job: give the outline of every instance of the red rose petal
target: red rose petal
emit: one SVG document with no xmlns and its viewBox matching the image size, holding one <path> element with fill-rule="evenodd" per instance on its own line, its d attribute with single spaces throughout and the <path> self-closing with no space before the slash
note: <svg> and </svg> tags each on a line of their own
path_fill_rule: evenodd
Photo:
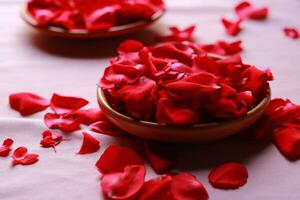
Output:
<svg viewBox="0 0 300 200">
<path fill-rule="evenodd" d="M 172 181 L 172 177 L 168 175 L 164 175 L 154 179 L 152 179 L 146 182 L 145 183 L 141 192 L 140 198 L 138 199 L 143 200 L 173 200 L 173 198 L 171 195 L 170 190 L 170 186 Z"/>
<path fill-rule="evenodd" d="M 11 146 L 12 146 L 14 142 L 11 138 L 8 138 L 4 140 L 2 146 L 0 148 L 0 157 L 4 157 L 8 156 L 11 150 Z"/>
<path fill-rule="evenodd" d="M 298 39 L 300 34 L 299 35 L 299 31 L 297 29 L 290 27 L 286 27 L 282 29 L 284 30 L 283 31 L 286 36 L 293 39 Z"/>
<path fill-rule="evenodd" d="M 101 184 L 102 190 L 105 195 L 109 198 L 111 199 L 124 200 L 132 198 L 142 189 L 144 182 L 146 171 L 146 169 L 144 165 L 133 165 L 129 166 L 126 166 L 122 172 L 118 172 L 106 174 L 102 177 Z"/>
<path fill-rule="evenodd" d="M 195 30 L 196 26 L 197 25 L 192 25 L 188 27 L 182 30 L 181 30 L 176 27 L 171 27 L 169 28 L 172 34 L 167 36 L 161 36 L 161 39 L 166 42 L 167 41 L 175 41 L 179 42 L 186 41 L 192 41 L 192 35 Z"/>
<path fill-rule="evenodd" d="M 126 40 L 119 45 L 118 50 L 119 53 L 129 53 L 138 52 L 144 48 L 144 46 L 140 41 L 134 40 L 129 40 L 131 39 L 127 40 Z"/>
<path fill-rule="evenodd" d="M 101 121 L 99 121 L 94 123 L 89 126 L 90 130 L 95 132 L 98 133 L 107 135 L 112 136 L 120 137 L 127 136 L 127 134 L 123 131 L 107 120 L 105 119 Z"/>
<path fill-rule="evenodd" d="M 221 18 L 223 19 L 221 20 L 223 25 L 226 30 L 226 33 L 231 36 L 236 36 L 241 30 L 240 25 L 241 21 L 240 19 L 236 21 L 230 21 L 225 18 Z"/>
<path fill-rule="evenodd" d="M 200 48 L 209 53 L 212 53 L 222 55 L 230 55 L 238 53 L 242 51 L 243 49 L 241 46 L 242 42 L 243 41 L 239 40 L 231 42 L 227 42 L 223 40 L 221 40 L 215 43 L 209 44 L 200 44 Z"/>
<path fill-rule="evenodd" d="M 46 113 L 44 117 L 44 122 L 47 126 L 48 128 L 53 129 L 59 129 L 62 131 L 67 133 L 75 131 L 80 129 L 80 120 L 75 118 L 75 120 L 71 115 L 71 117 L 67 115 L 66 116 L 62 116 L 54 113 Z"/>
<path fill-rule="evenodd" d="M 300 158 L 300 128 L 292 125 L 288 125 L 290 126 L 285 126 L 274 131 L 273 138 L 275 144 L 278 149 L 287 159 L 292 160 L 296 160 Z"/>
<path fill-rule="evenodd" d="M 85 16 L 85 22 L 87 30 L 92 31 L 102 30 L 106 30 L 114 26 L 115 22 L 115 9 L 112 7 L 105 7 L 101 9 L 97 9 Z"/>
<path fill-rule="evenodd" d="M 86 125 L 89 125 L 96 122 L 104 119 L 105 118 L 103 112 L 98 108 L 90 108 L 92 109 L 87 109 L 75 111 L 75 112 L 70 115 L 72 115 L 80 120 L 80 122 Z"/>
<path fill-rule="evenodd" d="M 46 109 L 49 105 L 49 100 L 35 94 L 26 92 L 22 92 L 20 93 L 15 93 L 10 95 L 9 97 L 9 101 L 11 108 L 15 109 L 16 111 L 20 112 L 21 115 L 26 116 L 39 112 Z"/>
<path fill-rule="evenodd" d="M 208 177 L 209 181 L 213 187 L 221 189 L 236 189 L 246 184 L 247 183 L 248 175 L 247 169 L 241 164 L 233 162 L 231 162 L 220 165 L 211 171 Z"/>
<path fill-rule="evenodd" d="M 170 189 L 171 193 L 174 198 L 174 200 L 207 200 L 209 197 L 207 192 L 204 186 L 197 178 L 192 175 L 188 173 L 181 173 L 179 174 L 174 176 L 172 181 L 171 184 Z"/>
<path fill-rule="evenodd" d="M 147 158 L 148 158 L 153 169 L 156 173 L 160 174 L 164 173 L 169 170 L 173 167 L 175 166 L 176 152 L 176 151 L 175 147 L 169 144 L 158 143 L 156 142 L 144 141 L 144 147 Z"/>
<path fill-rule="evenodd" d="M 242 1 L 235 7 L 235 11 L 237 14 L 241 19 L 248 18 L 256 20 L 262 20 L 267 18 L 268 14 L 268 8 L 266 7 L 256 8 L 251 5 L 248 1 Z"/>
<path fill-rule="evenodd" d="M 33 164 L 38 161 L 39 154 L 27 154 L 27 150 L 28 151 L 26 147 L 18 147 L 14 152 L 12 156 L 13 162 L 12 160 L 13 165 L 19 165 L 17 164 L 25 165 L 29 165 Z"/>
<path fill-rule="evenodd" d="M 89 103 L 88 101 L 82 98 L 76 97 L 62 96 L 54 93 L 51 99 L 51 107 L 55 113 L 60 114 L 66 114 L 78 110 Z"/>
<path fill-rule="evenodd" d="M 80 149 L 78 153 L 79 154 L 86 154 L 93 153 L 99 150 L 100 146 L 100 143 L 96 138 L 89 134 L 85 132 L 81 133 L 83 134 L 83 141 Z"/>
<path fill-rule="evenodd" d="M 103 174 L 118 172 L 122 172 L 122 171 L 126 166 L 133 165 L 142 165 L 144 164 L 142 160 L 140 158 L 134 151 L 127 147 L 123 147 L 116 145 L 110 145 L 103 153 L 99 159 L 96 164 L 97 169 Z"/>
<path fill-rule="evenodd" d="M 50 147 L 54 149 L 55 152 L 55 146 L 56 146 L 63 140 L 63 136 L 61 134 L 57 133 L 54 132 L 50 130 L 47 130 L 42 133 L 42 140 L 40 141 L 40 145 L 43 147 L 47 148 Z"/>
</svg>

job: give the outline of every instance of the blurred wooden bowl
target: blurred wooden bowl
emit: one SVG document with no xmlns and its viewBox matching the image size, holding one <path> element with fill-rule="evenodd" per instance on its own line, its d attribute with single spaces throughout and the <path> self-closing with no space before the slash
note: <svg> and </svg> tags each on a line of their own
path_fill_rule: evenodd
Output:
<svg viewBox="0 0 300 200">
<path fill-rule="evenodd" d="M 99 86 L 97 89 L 97 97 L 99 105 L 101 109 L 104 113 L 108 120 L 121 129 L 131 134 L 144 139 L 176 143 L 205 143 L 214 141 L 222 139 L 231 136 L 240 132 L 244 130 L 261 118 L 263 114 L 265 109 L 268 105 L 271 97 L 270 92 L 268 94 L 257 106 L 248 112 L 245 116 L 235 119 L 222 122 L 214 123 L 191 125 L 161 125 L 153 122 L 143 121 L 139 121 L 122 114 L 113 109 L 109 104 L 106 99 L 104 93 Z"/>
<path fill-rule="evenodd" d="M 22 19 L 28 24 L 39 31 L 50 35 L 65 38 L 90 39 L 97 38 L 103 38 L 119 36 L 135 32 L 144 29 L 159 19 L 164 15 L 165 11 L 163 10 L 159 11 L 152 16 L 151 20 L 145 21 L 139 21 L 132 23 L 113 27 L 106 30 L 93 31 L 89 31 L 84 29 L 76 30 L 67 30 L 63 28 L 52 26 L 39 26 L 36 21 L 28 11 L 26 6 L 24 6 L 21 12 Z"/>
</svg>

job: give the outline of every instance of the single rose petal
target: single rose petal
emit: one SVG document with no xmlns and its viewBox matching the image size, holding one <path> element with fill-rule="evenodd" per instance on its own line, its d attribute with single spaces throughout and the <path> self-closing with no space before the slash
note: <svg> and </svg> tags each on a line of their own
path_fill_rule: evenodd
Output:
<svg viewBox="0 0 300 200">
<path fill-rule="evenodd" d="M 134 151 L 127 147 L 123 147 L 116 145 L 110 145 L 103 153 L 99 159 L 96 164 L 97 169 L 103 174 L 118 172 L 122 172 L 125 167 L 131 165 L 143 165 L 144 163 L 141 159 Z"/>
<path fill-rule="evenodd" d="M 248 18 L 250 19 L 259 20 L 263 20 L 267 18 L 268 14 L 268 8 L 266 7 L 255 8 L 254 6 L 247 1 L 243 1 L 236 5 L 235 10 L 236 14 L 242 19 Z"/>
<path fill-rule="evenodd" d="M 141 194 L 139 198 L 141 200 L 173 200 L 173 198 L 170 192 L 170 186 L 172 181 L 172 177 L 169 175 L 164 175 L 162 176 L 157 177 L 159 178 L 149 180 L 146 182 L 145 183 L 141 191 Z"/>
<path fill-rule="evenodd" d="M 85 15 L 85 22 L 87 30 L 92 31 L 102 30 L 106 30 L 114 26 L 116 22 L 115 21 L 115 10 L 113 6 L 109 6 L 99 9 L 97 9 L 88 14 Z"/>
<path fill-rule="evenodd" d="M 99 150 L 100 146 L 100 142 L 96 138 L 89 134 L 85 132 L 83 132 L 82 135 L 83 135 L 83 139 L 81 147 L 78 153 L 79 154 L 86 154 L 93 153 Z"/>
<path fill-rule="evenodd" d="M 75 111 L 75 112 L 70 115 L 72 115 L 80 120 L 80 122 L 86 125 L 89 125 L 96 122 L 104 119 L 105 118 L 103 112 L 98 108 L 90 108 L 92 109 L 87 109 Z"/>
<path fill-rule="evenodd" d="M 207 200 L 209 197 L 207 192 L 204 186 L 197 178 L 192 175 L 188 173 L 181 173 L 179 174 L 174 176 L 172 182 L 171 181 L 170 191 L 175 200 Z"/>
<path fill-rule="evenodd" d="M 88 101 L 82 98 L 77 97 L 63 96 L 54 93 L 51 99 L 51 107 L 55 113 L 60 114 L 65 114 L 79 110 L 81 108 L 89 103 Z"/>
<path fill-rule="evenodd" d="M 290 125 L 279 128 L 274 131 L 273 138 L 275 144 L 279 151 L 288 159 L 293 161 L 294 160 L 298 160 L 300 157 L 300 131 L 299 127 L 293 125 Z"/>
<path fill-rule="evenodd" d="M 19 165 L 17 164 L 25 165 L 29 165 L 33 164 L 38 161 L 39 155 L 37 154 L 29 154 L 27 153 L 28 151 L 26 147 L 18 147 L 14 152 L 12 156 L 13 161 L 12 162 L 13 165 Z"/>
<path fill-rule="evenodd" d="M 166 36 L 162 36 L 160 37 L 164 42 L 171 41 L 175 41 L 179 42 L 186 41 L 192 41 L 192 35 L 195 30 L 196 26 L 197 25 L 192 25 L 188 27 L 182 30 L 181 30 L 176 27 L 170 27 L 171 35 Z"/>
<path fill-rule="evenodd" d="M 14 142 L 11 138 L 8 138 L 4 140 L 2 146 L 0 148 L 0 157 L 4 157 L 8 156 L 9 152 L 10 154 L 11 148 Z"/>
<path fill-rule="evenodd" d="M 47 130 L 42 133 L 42 140 L 40 141 L 40 145 L 43 147 L 47 148 L 50 147 L 54 149 L 54 151 L 56 151 L 55 146 L 56 146 L 63 140 L 63 136 L 61 134 L 54 132 L 50 130 Z"/>
<path fill-rule="evenodd" d="M 67 133 L 75 131 L 80 129 L 80 120 L 75 118 L 75 119 L 71 116 L 66 115 L 66 116 L 59 115 L 54 113 L 46 113 L 44 116 L 44 122 L 48 128 L 53 129 L 59 129 L 62 131 Z"/>
<path fill-rule="evenodd" d="M 221 189 L 236 189 L 246 184 L 248 178 L 248 174 L 247 170 L 242 164 L 233 162 L 229 162 L 218 166 L 211 171 L 208 177 L 209 181 L 213 187 Z"/>
<path fill-rule="evenodd" d="M 238 53 L 242 51 L 244 49 L 240 46 L 242 45 L 242 41 L 240 40 L 235 41 L 231 42 L 227 42 L 223 40 L 221 40 L 217 42 L 220 47 L 225 51 L 227 55 L 230 55 Z"/>
<path fill-rule="evenodd" d="M 226 19 L 227 18 L 222 18 L 221 21 L 223 25 L 226 30 L 226 33 L 231 36 L 235 36 L 241 31 L 241 27 L 240 26 L 241 20 L 239 19 L 235 21 L 231 21 Z"/>
<path fill-rule="evenodd" d="M 101 120 L 103 121 L 99 121 L 94 123 L 89 126 L 90 130 L 95 132 L 98 133 L 107 135 L 112 136 L 120 137 L 127 136 L 127 134 L 123 131 L 117 127 L 109 121 L 105 119 Z"/>
<path fill-rule="evenodd" d="M 132 198 L 142 189 L 144 182 L 146 171 L 146 169 L 144 165 L 129 165 L 131 166 L 126 166 L 122 172 L 109 173 L 102 176 L 101 185 L 103 193 L 109 198 L 111 199 L 124 200 Z"/>
<path fill-rule="evenodd" d="M 295 28 L 290 27 L 287 27 L 283 28 L 283 31 L 286 36 L 293 39 L 298 39 L 299 37 L 299 31 Z"/>
<path fill-rule="evenodd" d="M 161 143 L 156 142 L 144 141 L 144 147 L 146 155 L 153 169 L 156 173 L 160 174 L 164 173 L 169 170 L 173 167 L 175 166 L 175 161 L 177 156 L 177 152 L 175 147 L 173 145 Z"/>
<path fill-rule="evenodd" d="M 132 40 L 128 39 L 129 40 L 126 40 L 119 45 L 118 50 L 119 53 L 131 53 L 138 52 L 144 48 L 144 46 L 141 42 L 136 40 Z"/>
<path fill-rule="evenodd" d="M 16 111 L 20 112 L 21 115 L 26 116 L 33 114 L 40 111 L 44 110 L 50 105 L 49 100 L 35 94 L 27 92 L 23 92 L 19 93 L 15 93 L 10 95 L 9 97 L 9 101 L 11 108 L 15 109 Z"/>
</svg>

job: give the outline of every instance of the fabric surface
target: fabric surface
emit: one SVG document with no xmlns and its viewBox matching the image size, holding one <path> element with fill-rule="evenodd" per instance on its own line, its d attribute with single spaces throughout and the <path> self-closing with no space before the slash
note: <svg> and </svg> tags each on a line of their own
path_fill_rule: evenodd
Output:
<svg viewBox="0 0 300 200">
<path fill-rule="evenodd" d="M 36 32 L 26 25 L 21 19 L 19 14 L 23 1 L 19 0 L 0 0 L 0 141 L 9 136 L 15 140 L 14 147 L 25 146 L 29 148 L 29 152 L 40 154 L 40 162 L 30 166 L 11 166 L 11 157 L 0 158 L 0 200 L 78 200 L 82 199 L 95 200 L 103 199 L 99 185 L 99 174 L 95 168 L 94 164 L 107 145 L 115 143 L 137 147 L 136 142 L 125 139 L 117 139 L 97 134 L 93 134 L 101 140 L 101 150 L 97 153 L 86 155 L 76 155 L 81 143 L 81 131 L 68 135 L 70 139 L 57 146 L 57 154 L 51 149 L 39 148 L 40 133 L 46 129 L 42 119 L 45 112 L 40 113 L 24 118 L 8 107 L 8 94 L 21 91 L 27 91 L 37 93 L 49 99 L 54 91 L 60 94 L 84 97 L 90 101 L 89 107 L 96 107 L 96 84 L 108 62 L 109 58 L 116 54 L 115 49 L 124 38 L 133 38 L 142 40 L 145 44 L 150 44 L 156 32 L 165 33 L 169 25 L 176 25 L 182 27 L 195 23 L 198 27 L 195 35 L 198 41 L 209 42 L 224 38 L 230 40 L 225 34 L 220 21 L 221 16 L 231 16 L 233 5 L 238 1 L 228 0 L 168 0 L 168 12 L 159 22 L 146 31 L 119 38 L 100 40 L 81 41 L 52 38 Z M 273 145 L 265 142 L 246 141 L 236 137 L 208 145 L 188 145 L 182 146 L 177 171 L 187 171 L 195 175 L 205 184 L 211 199 L 216 200 L 230 200 L 234 199 L 245 200 L 300 200 L 300 161 L 292 162 L 285 159 Z M 300 0 L 258 0 L 253 2 L 257 5 L 268 5 L 271 11 L 269 19 L 263 22 L 247 21 L 243 24 L 244 30 L 235 38 L 242 39 L 245 50 L 242 55 L 246 63 L 250 63 L 263 68 L 269 67 L 274 74 L 276 79 L 272 84 L 272 97 L 278 97 L 289 98 L 296 103 L 300 104 L 300 40 L 295 41 L 285 37 L 281 31 L 284 26 L 294 26 L 300 28 Z M 239 189 L 226 191 L 212 188 L 206 179 L 210 169 L 225 161 L 236 161 L 244 163 L 249 171 L 249 179 L 247 184 Z M 147 179 L 156 176 L 154 172 L 148 167 Z"/>
</svg>

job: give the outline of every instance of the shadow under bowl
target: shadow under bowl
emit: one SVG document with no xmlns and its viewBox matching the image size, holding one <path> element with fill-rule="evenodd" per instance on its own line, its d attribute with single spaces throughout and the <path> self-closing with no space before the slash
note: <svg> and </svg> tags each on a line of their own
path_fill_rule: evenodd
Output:
<svg viewBox="0 0 300 200">
<path fill-rule="evenodd" d="M 150 20 L 145 20 L 117 26 L 115 26 L 106 30 L 91 31 L 85 30 L 87 29 L 71 30 L 67 30 L 63 28 L 59 27 L 51 26 L 39 26 L 35 19 L 32 16 L 28 11 L 26 4 L 21 11 L 21 16 L 22 18 L 27 24 L 41 32 L 45 33 L 49 35 L 54 36 L 65 38 L 84 39 L 89 39 L 114 37 L 128 34 L 139 31 L 144 29 L 159 19 L 164 15 L 165 11 L 163 10 L 159 11 L 154 14 L 153 15 Z"/>
<path fill-rule="evenodd" d="M 120 113 L 112 108 L 107 101 L 104 92 L 99 86 L 97 89 L 97 98 L 99 105 L 101 109 L 104 113 L 108 120 L 121 129 L 131 134 L 144 139 L 167 142 L 176 143 L 204 143 L 216 141 L 233 135 L 239 133 L 247 128 L 253 124 L 262 117 L 265 109 L 268 105 L 270 101 L 271 97 L 270 88 L 267 96 L 255 107 L 252 110 L 248 111 L 246 115 L 236 119 L 213 123 L 204 124 L 188 125 L 161 125 L 157 123 L 145 121 L 139 121 Z"/>
</svg>

